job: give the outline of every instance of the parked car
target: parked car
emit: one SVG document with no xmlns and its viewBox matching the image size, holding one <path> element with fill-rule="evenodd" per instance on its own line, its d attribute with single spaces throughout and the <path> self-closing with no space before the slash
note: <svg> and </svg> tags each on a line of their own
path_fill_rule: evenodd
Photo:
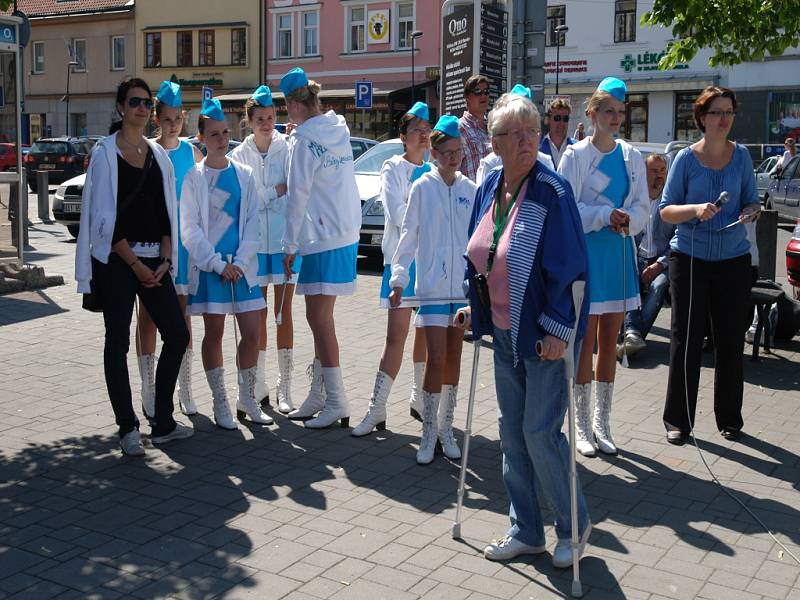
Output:
<svg viewBox="0 0 800 600">
<path fill-rule="evenodd" d="M 9 170 L 13 167 L 15 171 L 16 165 L 16 146 L 12 143 L 0 143 L 0 171 L 5 171 Z"/>
<path fill-rule="evenodd" d="M 351 137 L 350 141 L 353 153 L 353 159 L 356 160 L 357 159 L 368 150 L 378 144 L 375 140 L 359 137 Z"/>
<path fill-rule="evenodd" d="M 82 195 L 86 175 L 84 173 L 62 183 L 56 190 L 52 204 L 52 210 L 55 221 L 66 226 L 71 235 L 77 238 L 79 231 L 79 227 L 81 211 Z"/>
<path fill-rule="evenodd" d="M 800 156 L 795 156 L 783 169 L 780 174 L 772 175 L 763 201 L 765 209 L 775 209 L 781 217 L 789 218 L 793 220 L 800 218 Z"/>
<path fill-rule="evenodd" d="M 798 219 L 791 238 L 786 248 L 786 262 L 788 281 L 794 288 L 794 294 L 795 298 L 800 299 L 800 219 Z"/>
<path fill-rule="evenodd" d="M 759 198 L 763 201 L 764 195 L 769 187 L 770 179 L 770 173 L 780 157 L 778 156 L 772 156 L 763 160 L 754 170 L 756 181 L 756 185 Z"/>
<path fill-rule="evenodd" d="M 63 138 L 45 138 L 37 140 L 32 146 L 25 160 L 28 184 L 32 192 L 37 192 L 37 171 L 44 170 L 49 171 L 49 184 L 60 184 L 84 172 L 84 160 L 94 145 L 95 141 L 88 138 Z"/>
</svg>

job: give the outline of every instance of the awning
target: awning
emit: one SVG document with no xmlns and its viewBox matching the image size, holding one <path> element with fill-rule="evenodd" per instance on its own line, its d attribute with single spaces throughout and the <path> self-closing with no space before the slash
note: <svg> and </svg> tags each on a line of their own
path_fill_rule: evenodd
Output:
<svg viewBox="0 0 800 600">
<path fill-rule="evenodd" d="M 693 74 L 663 74 L 639 77 L 620 77 L 627 83 L 628 93 L 640 93 L 666 91 L 686 91 L 702 89 L 708 86 L 719 84 L 719 76 L 715 73 L 705 72 Z M 577 80 L 567 80 L 561 79 L 559 83 L 559 92 L 565 94 L 590 94 L 596 89 L 599 79 L 592 78 Z M 548 89 L 555 86 L 555 78 L 548 77 L 545 82 Z"/>
<path fill-rule="evenodd" d="M 342 89 L 322 89 L 319 95 L 319 99 L 342 98 L 355 98 L 355 89 L 353 87 Z M 246 102 L 251 96 L 253 92 L 245 93 L 233 93 L 214 96 L 221 102 Z M 373 97 L 386 97 L 395 90 L 382 89 L 377 87 L 373 87 Z M 273 99 L 284 100 L 284 93 L 275 90 L 272 94 Z"/>
</svg>

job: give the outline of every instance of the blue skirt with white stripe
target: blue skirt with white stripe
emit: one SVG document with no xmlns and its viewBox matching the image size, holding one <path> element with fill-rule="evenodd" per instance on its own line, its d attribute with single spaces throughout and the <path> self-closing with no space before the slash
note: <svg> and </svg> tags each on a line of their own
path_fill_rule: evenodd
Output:
<svg viewBox="0 0 800 600">
<path fill-rule="evenodd" d="M 436 304 L 424 305 L 419 308 L 416 314 L 414 322 L 415 327 L 449 327 L 454 326 L 453 320 L 458 310 L 467 306 L 467 303 L 446 303 L 444 304 Z"/>
<path fill-rule="evenodd" d="M 268 286 L 269 284 L 280 285 L 284 284 L 286 279 L 283 265 L 284 253 L 276 253 L 272 254 L 258 253 L 258 280 L 259 286 L 264 287 Z M 298 254 L 295 258 L 292 269 L 293 275 L 288 284 L 296 284 L 298 280 L 298 275 L 302 266 L 303 257 Z"/>
<path fill-rule="evenodd" d="M 356 288 L 356 270 L 358 243 L 347 246 L 303 256 L 296 290 L 298 295 L 328 295 L 333 296 L 352 295 Z"/>
<path fill-rule="evenodd" d="M 415 263 L 413 260 L 409 269 L 409 274 L 410 278 L 409 283 L 403 291 L 402 302 L 398 308 L 411 308 L 419 306 L 419 302 L 415 296 L 415 285 L 416 281 L 415 274 Z M 389 296 L 392 291 L 389 284 L 391 277 L 391 265 L 384 265 L 383 277 L 380 292 L 380 308 L 392 308 L 389 302 Z"/>
</svg>

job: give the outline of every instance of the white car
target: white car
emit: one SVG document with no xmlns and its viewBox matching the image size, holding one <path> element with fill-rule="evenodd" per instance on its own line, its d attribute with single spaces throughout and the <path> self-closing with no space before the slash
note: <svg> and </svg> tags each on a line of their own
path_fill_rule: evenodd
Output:
<svg viewBox="0 0 800 600">
<path fill-rule="evenodd" d="M 66 226 L 71 235 L 77 238 L 79 231 L 79 227 L 81 211 L 82 195 L 86 175 L 84 173 L 70 179 L 59 185 L 55 193 L 52 205 L 52 210 L 55 221 Z"/>
</svg>

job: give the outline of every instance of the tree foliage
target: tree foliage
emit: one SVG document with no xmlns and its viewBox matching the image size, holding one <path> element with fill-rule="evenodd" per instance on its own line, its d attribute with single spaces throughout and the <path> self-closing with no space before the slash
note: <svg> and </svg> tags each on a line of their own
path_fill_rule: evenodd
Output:
<svg viewBox="0 0 800 600">
<path fill-rule="evenodd" d="M 800 0 L 654 0 L 653 8 L 641 17 L 642 25 L 671 27 L 675 40 L 669 44 L 666 52 L 659 64 L 659 69 L 672 69 L 679 63 L 685 63 L 692 59 L 700 48 L 711 48 L 714 52 L 709 61 L 710 66 L 730 66 L 747 61 L 760 61 L 766 56 L 780 56 L 790 47 L 797 47 L 800 42 Z"/>
<path fill-rule="evenodd" d="M 0 0 L 0 10 L 6 10 L 12 6 L 13 2 L 13 0 Z"/>
</svg>

